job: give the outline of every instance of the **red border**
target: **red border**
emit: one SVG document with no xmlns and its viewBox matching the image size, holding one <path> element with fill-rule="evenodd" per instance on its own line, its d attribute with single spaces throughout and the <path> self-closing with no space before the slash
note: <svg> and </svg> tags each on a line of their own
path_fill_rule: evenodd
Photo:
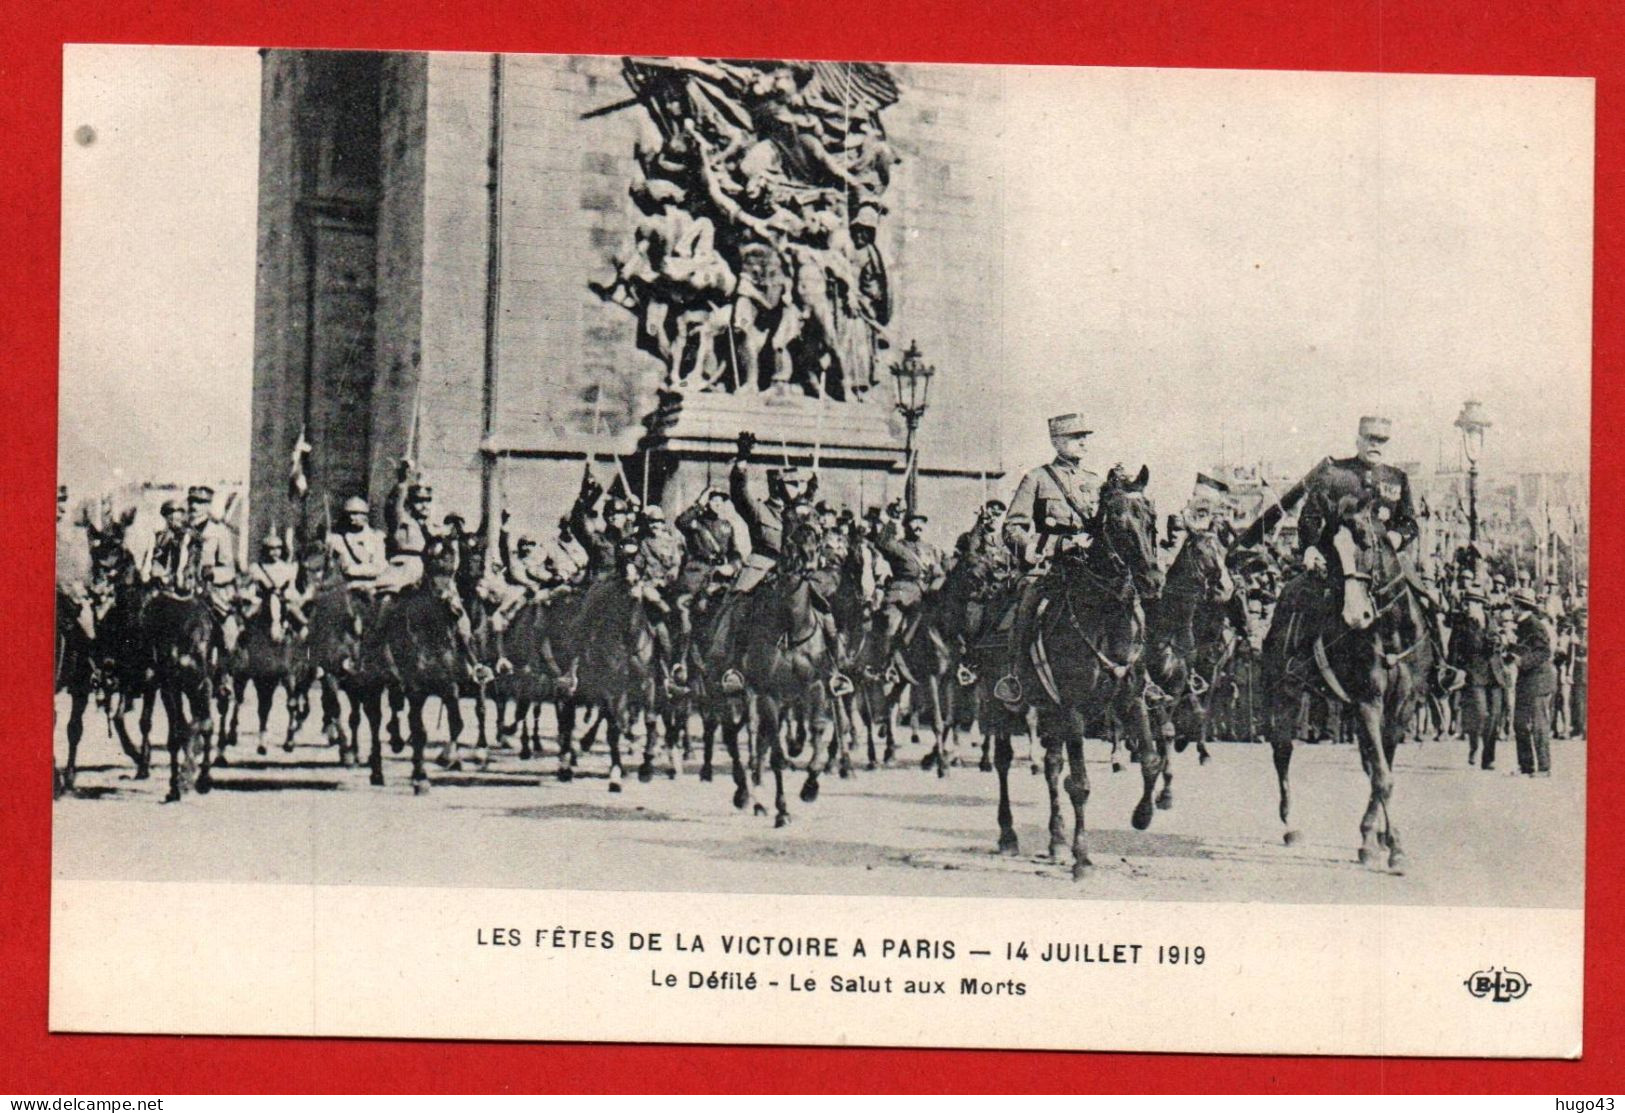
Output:
<svg viewBox="0 0 1625 1113">
<path fill-rule="evenodd" d="M 1224 0 L 1096 3 L 1031 0 L 1021 5 L 915 0 L 827 0 L 805 3 L 554 0 L 531 11 L 519 3 L 349 4 L 328 0 L 169 0 L 153 5 L 63 4 L 56 0 L 10 3 L 0 53 L 0 334 L 6 345 L 0 383 L 0 497 L 11 512 L 0 569 L 6 651 L 0 654 L 0 704 L 6 718 L 0 812 L 0 1091 L 19 1093 L 584 1090 L 659 1089 L 1181 1091 L 1455 1091 L 1610 1092 L 1622 1074 L 1621 830 L 1609 791 L 1625 787 L 1620 750 L 1606 725 L 1594 728 L 1590 759 L 1585 1056 L 1579 1063 L 1441 1061 L 565 1045 L 459 1044 L 365 1041 L 49 1036 L 46 1031 L 49 806 L 49 674 L 57 319 L 61 43 L 87 41 L 624 53 L 650 52 L 1030 63 L 1594 76 L 1598 85 L 1594 404 L 1603 430 L 1625 415 L 1625 388 L 1620 379 L 1625 312 L 1620 263 L 1625 250 L 1625 6 L 1586 0 L 1442 0 L 1405 4 Z M 1607 678 L 1619 642 L 1620 485 L 1613 470 L 1625 456 L 1605 437 L 1594 444 L 1594 676 Z M 1625 687 L 1597 684 L 1591 698 L 1593 723 L 1610 724 L 1625 704 Z"/>
</svg>

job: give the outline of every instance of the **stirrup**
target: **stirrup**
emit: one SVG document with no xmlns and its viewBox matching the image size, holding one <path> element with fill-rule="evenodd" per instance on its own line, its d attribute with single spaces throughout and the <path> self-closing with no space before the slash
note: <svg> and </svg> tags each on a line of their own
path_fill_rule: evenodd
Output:
<svg viewBox="0 0 1625 1113">
<path fill-rule="evenodd" d="M 723 673 L 720 683 L 722 691 L 729 694 L 736 694 L 744 690 L 745 685 L 743 676 L 737 669 L 731 668 Z"/>
<path fill-rule="evenodd" d="M 854 689 L 852 681 L 844 673 L 837 671 L 831 677 L 829 681 L 829 689 L 832 695 L 839 697 L 843 697 L 852 693 Z"/>
<path fill-rule="evenodd" d="M 957 682 L 964 687 L 968 687 L 973 685 L 977 682 L 978 676 L 976 672 L 962 662 L 958 667 L 956 675 Z"/>
<path fill-rule="evenodd" d="M 1013 674 L 1006 674 L 997 680 L 993 688 L 993 696 L 1004 704 L 1011 706 L 1019 706 L 1023 701 L 1023 692 L 1020 680 Z"/>
</svg>

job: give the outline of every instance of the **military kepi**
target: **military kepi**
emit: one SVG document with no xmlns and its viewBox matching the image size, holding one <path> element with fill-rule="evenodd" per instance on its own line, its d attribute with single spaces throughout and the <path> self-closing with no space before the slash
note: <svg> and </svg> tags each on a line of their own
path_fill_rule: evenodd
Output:
<svg viewBox="0 0 1625 1113">
<path fill-rule="evenodd" d="M 1068 413 L 1051 417 L 1048 422 L 1049 436 L 1054 437 L 1091 434 L 1093 430 L 1089 429 L 1079 413 Z"/>
<path fill-rule="evenodd" d="M 1361 437 L 1378 437 L 1387 438 L 1391 436 L 1391 420 L 1385 417 L 1368 415 L 1360 417 L 1358 432 Z"/>
</svg>

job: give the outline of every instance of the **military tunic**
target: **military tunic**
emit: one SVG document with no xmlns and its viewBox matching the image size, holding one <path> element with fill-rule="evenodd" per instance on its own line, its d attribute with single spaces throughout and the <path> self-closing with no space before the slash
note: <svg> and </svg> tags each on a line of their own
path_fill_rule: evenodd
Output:
<svg viewBox="0 0 1625 1113">
<path fill-rule="evenodd" d="M 723 517 L 709 513 L 706 508 L 696 504 L 683 511 L 676 519 L 676 524 L 686 543 L 687 557 L 680 579 L 681 590 L 690 593 L 701 591 L 708 585 L 715 570 L 726 565 L 738 566 L 741 558 L 732 524 Z"/>
<path fill-rule="evenodd" d="M 736 461 L 731 468 L 729 478 L 729 494 L 736 511 L 745 523 L 751 550 L 735 583 L 738 591 L 751 591 L 775 565 L 782 553 L 787 507 L 777 498 L 760 499 L 750 491 L 744 461 Z"/>
<path fill-rule="evenodd" d="M 922 602 L 925 591 L 940 573 L 941 559 L 935 548 L 922 539 L 887 538 L 880 542 L 879 549 L 891 568 L 891 578 L 885 589 L 884 603 L 912 610 Z"/>
<path fill-rule="evenodd" d="M 1049 553 L 1058 539 L 1076 535 L 1084 529 L 1097 508 L 1101 477 L 1078 463 L 1072 463 L 1058 457 L 1049 463 L 1030 470 L 1019 484 L 1008 508 L 1010 516 L 1026 516 L 1032 520 L 1042 553 Z"/>
<path fill-rule="evenodd" d="M 1318 548 L 1332 565 L 1335 557 L 1332 541 L 1341 523 L 1338 504 L 1346 497 L 1361 499 L 1371 496 L 1377 499 L 1377 515 L 1387 531 L 1395 533 L 1401 538 L 1399 548 L 1403 549 L 1415 541 L 1419 533 L 1406 472 L 1387 464 L 1367 465 L 1357 457 L 1338 459 L 1326 458 L 1304 480 L 1304 494 L 1298 521 L 1299 555 L 1311 548 Z"/>
<path fill-rule="evenodd" d="M 326 562 L 330 573 L 335 570 L 346 584 L 365 584 L 376 580 L 386 567 L 384 539 L 379 532 L 369 527 L 353 532 L 333 532 L 328 534 L 326 542 Z"/>
<path fill-rule="evenodd" d="M 224 616 L 230 610 L 235 597 L 235 587 L 237 576 L 234 535 L 225 524 L 211 519 L 196 528 L 194 542 L 196 555 L 192 573 L 192 583 L 202 593 L 217 616 Z"/>
</svg>

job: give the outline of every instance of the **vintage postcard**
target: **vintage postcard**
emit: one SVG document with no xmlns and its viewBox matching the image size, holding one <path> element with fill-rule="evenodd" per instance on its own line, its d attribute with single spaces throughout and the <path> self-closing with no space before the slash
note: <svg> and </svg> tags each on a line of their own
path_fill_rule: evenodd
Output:
<svg viewBox="0 0 1625 1113">
<path fill-rule="evenodd" d="M 53 1030 L 1527 1057 L 1580 1055 L 1585 864 L 1593 84 L 1584 79 L 921 65 L 782 60 L 76 46 L 65 51 L 51 1023 Z"/>
</svg>

